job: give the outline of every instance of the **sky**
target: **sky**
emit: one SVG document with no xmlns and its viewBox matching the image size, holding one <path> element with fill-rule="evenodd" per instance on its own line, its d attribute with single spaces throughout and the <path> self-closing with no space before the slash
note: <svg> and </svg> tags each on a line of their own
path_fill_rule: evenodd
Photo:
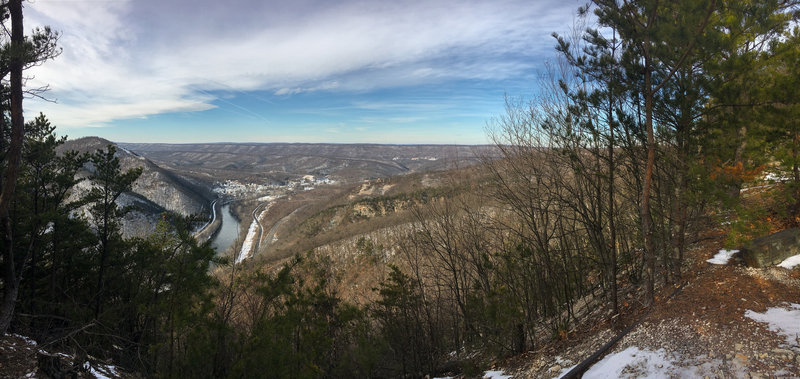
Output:
<svg viewBox="0 0 800 379">
<path fill-rule="evenodd" d="M 31 87 L 50 86 L 43 99 L 25 99 L 26 119 L 44 112 L 61 134 L 71 137 L 98 136 L 118 142 L 278 142 L 487 144 L 486 124 L 504 112 L 504 97 L 525 98 L 534 93 L 545 62 L 555 57 L 553 33 L 568 33 L 574 22 L 579 0 L 392 1 L 368 0 L 317 1 L 295 0 L 34 0 L 23 3 L 26 30 L 45 24 L 60 32 L 61 56 L 26 72 Z"/>
</svg>

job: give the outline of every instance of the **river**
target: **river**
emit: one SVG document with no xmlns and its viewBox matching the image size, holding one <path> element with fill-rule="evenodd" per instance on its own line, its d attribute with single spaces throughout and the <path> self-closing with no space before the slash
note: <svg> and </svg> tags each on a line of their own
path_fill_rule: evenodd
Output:
<svg viewBox="0 0 800 379">
<path fill-rule="evenodd" d="M 226 204 L 221 207 L 220 213 L 222 217 L 221 222 L 220 229 L 211 242 L 211 246 L 219 253 L 224 253 L 236 240 L 238 236 L 240 225 L 239 221 L 234 217 L 230 211 L 230 204 Z"/>
</svg>

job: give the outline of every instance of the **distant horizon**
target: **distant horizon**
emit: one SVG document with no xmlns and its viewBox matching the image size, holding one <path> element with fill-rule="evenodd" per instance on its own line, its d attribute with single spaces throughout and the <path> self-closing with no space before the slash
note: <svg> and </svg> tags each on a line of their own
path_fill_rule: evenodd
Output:
<svg viewBox="0 0 800 379">
<path fill-rule="evenodd" d="M 96 135 L 90 136 L 84 136 L 73 138 L 68 136 L 68 140 L 73 141 L 85 138 L 97 138 L 118 144 L 139 144 L 162 145 L 203 145 L 207 144 L 222 145 L 226 144 L 237 145 L 244 145 L 248 144 L 257 145 L 277 144 L 292 145 L 363 145 L 386 146 L 443 146 L 486 147 L 497 146 L 489 143 L 479 144 L 459 144 L 437 143 L 377 143 L 345 142 L 232 142 L 228 141 L 206 142 L 140 142 L 118 141 Z"/>
</svg>

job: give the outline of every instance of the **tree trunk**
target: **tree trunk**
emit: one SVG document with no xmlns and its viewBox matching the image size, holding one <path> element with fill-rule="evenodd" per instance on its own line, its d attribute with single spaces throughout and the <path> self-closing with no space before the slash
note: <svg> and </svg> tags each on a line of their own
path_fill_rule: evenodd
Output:
<svg viewBox="0 0 800 379">
<path fill-rule="evenodd" d="M 613 104 L 613 94 L 609 91 L 609 102 L 608 115 L 609 133 L 608 156 L 609 174 L 608 191 L 609 203 L 608 208 L 610 249 L 611 269 L 611 284 L 612 309 L 614 317 L 619 313 L 618 300 L 617 275 L 618 267 L 617 258 L 616 235 L 615 215 L 614 213 L 615 191 L 614 175 L 616 170 L 614 159 L 614 137 Z"/>
<path fill-rule="evenodd" d="M 11 96 L 10 108 L 12 133 L 9 148 L 6 156 L 7 160 L 5 173 L 0 194 L 0 222 L 4 227 L 3 245 L 4 264 L 6 268 L 4 275 L 4 294 L 2 306 L 0 306 L 0 333 L 5 333 L 10 325 L 18 293 L 19 279 L 16 271 L 9 213 L 9 209 L 15 190 L 21 157 L 24 132 L 24 122 L 22 108 L 23 95 L 22 90 L 22 83 L 23 57 L 20 52 L 24 43 L 21 0 L 10 0 L 8 4 L 12 29 L 11 33 L 12 55 L 9 63 Z M 21 266 L 25 265 L 23 259 Z"/>
<path fill-rule="evenodd" d="M 647 136 L 647 156 L 642 193 L 641 214 L 642 232 L 644 240 L 644 255 L 646 288 L 645 299 L 645 304 L 649 306 L 654 303 L 655 263 L 655 251 L 652 232 L 652 216 L 650 206 L 650 198 L 655 159 L 655 140 L 653 126 L 653 99 L 654 95 L 651 84 L 651 63 L 648 55 L 649 49 L 649 42 L 646 42 L 645 47 L 644 93 L 645 99 L 645 128 Z"/>
<path fill-rule="evenodd" d="M 110 206 L 107 194 L 104 200 L 104 211 L 102 228 L 100 231 L 100 253 L 98 275 L 96 290 L 97 289 L 95 300 L 94 313 L 95 320 L 98 318 L 102 308 L 102 300 L 104 288 L 104 276 L 108 251 L 108 235 L 109 237 L 108 225 L 110 214 L 109 210 Z M 104 184 L 107 186 L 110 184 Z"/>
<path fill-rule="evenodd" d="M 13 317 L 19 286 L 19 282 L 17 278 L 13 253 L 11 237 L 11 227 L 9 219 L 6 214 L 2 224 L 3 231 L 4 255 L 4 286 L 3 301 L 0 307 L 0 333 L 6 333 Z"/>
</svg>

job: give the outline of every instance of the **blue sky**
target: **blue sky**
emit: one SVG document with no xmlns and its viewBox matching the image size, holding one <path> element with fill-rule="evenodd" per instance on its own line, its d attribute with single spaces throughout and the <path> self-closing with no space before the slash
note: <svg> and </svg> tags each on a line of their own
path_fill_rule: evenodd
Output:
<svg viewBox="0 0 800 379">
<path fill-rule="evenodd" d="M 121 142 L 313 142 L 486 144 L 485 123 L 503 112 L 504 96 L 529 96 L 536 91 L 536 82 L 546 60 L 554 58 L 552 32 L 568 33 L 580 1 L 515 1 L 398 1 L 118 0 L 39 0 L 25 4 L 26 27 L 49 25 L 63 34 L 59 42 L 64 51 L 60 57 L 28 72 L 30 86 L 48 85 L 51 89 L 44 96 L 56 102 L 27 99 L 26 118 L 44 111 L 61 133 L 74 137 L 95 135 Z"/>
</svg>

